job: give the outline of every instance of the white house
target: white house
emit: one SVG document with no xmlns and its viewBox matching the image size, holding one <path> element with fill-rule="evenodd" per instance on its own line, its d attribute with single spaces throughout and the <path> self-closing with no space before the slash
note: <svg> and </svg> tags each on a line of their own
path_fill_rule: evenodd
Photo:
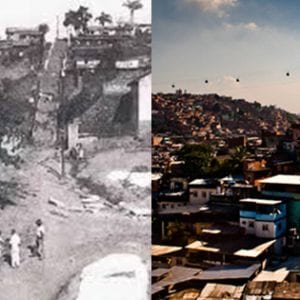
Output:
<svg viewBox="0 0 300 300">
<path fill-rule="evenodd" d="M 205 179 L 196 179 L 191 182 L 190 182 L 188 186 L 189 194 L 189 201 L 191 204 L 195 204 L 199 205 L 200 204 L 204 204 L 208 202 L 211 194 L 216 192 L 217 184 L 211 180 Z"/>
</svg>

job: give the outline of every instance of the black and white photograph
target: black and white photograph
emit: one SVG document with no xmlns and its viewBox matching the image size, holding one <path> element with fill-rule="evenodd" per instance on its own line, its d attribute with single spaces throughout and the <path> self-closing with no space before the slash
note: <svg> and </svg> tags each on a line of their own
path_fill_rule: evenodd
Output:
<svg viewBox="0 0 300 300">
<path fill-rule="evenodd" d="M 0 300 L 140 300 L 149 299 L 151 276 L 151 92 L 151 0 L 54 0 L 50 1 L 28 0 L 3 1 L 0 14 Z"/>
</svg>

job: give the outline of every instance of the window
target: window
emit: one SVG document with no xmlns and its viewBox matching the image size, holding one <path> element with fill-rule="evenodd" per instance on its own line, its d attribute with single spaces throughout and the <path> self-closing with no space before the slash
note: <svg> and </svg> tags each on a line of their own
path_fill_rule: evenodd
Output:
<svg viewBox="0 0 300 300">
<path fill-rule="evenodd" d="M 254 222 L 253 221 L 249 221 L 249 228 L 254 228 Z"/>
<path fill-rule="evenodd" d="M 246 221 L 242 221 L 242 225 L 246 225 Z"/>
<path fill-rule="evenodd" d="M 208 192 L 204 191 L 202 193 L 202 198 L 206 198 L 207 197 L 207 193 Z"/>
<path fill-rule="evenodd" d="M 192 194 L 193 197 L 198 197 L 198 192 L 197 191 L 193 191 Z"/>
<path fill-rule="evenodd" d="M 268 225 L 267 224 L 263 224 L 262 227 L 263 232 L 264 231 L 268 231 L 269 229 Z"/>
</svg>

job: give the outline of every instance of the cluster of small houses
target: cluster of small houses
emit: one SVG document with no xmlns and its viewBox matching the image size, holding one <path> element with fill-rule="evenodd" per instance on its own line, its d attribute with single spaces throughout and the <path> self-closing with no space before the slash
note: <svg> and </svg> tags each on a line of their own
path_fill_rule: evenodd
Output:
<svg viewBox="0 0 300 300">
<path fill-rule="evenodd" d="M 152 112 L 155 128 L 162 128 L 177 132 L 186 136 L 190 135 L 196 139 L 205 139 L 212 140 L 219 137 L 228 138 L 237 134 L 257 135 L 262 130 L 279 134 L 283 134 L 288 126 L 288 121 L 285 117 L 283 112 L 269 107 L 262 107 L 249 102 L 243 99 L 232 99 L 231 97 L 221 96 L 217 94 L 194 95 L 186 92 L 184 93 L 178 91 L 175 93 L 160 93 L 153 95 L 153 112 Z"/>
<path fill-rule="evenodd" d="M 30 57 L 31 63 L 34 64 L 40 64 L 42 61 L 44 52 L 45 40 L 45 33 L 37 27 L 37 28 L 10 27 L 5 30 L 6 35 L 6 39 L 0 40 L 0 59 L 1 63 L 7 63 L 22 60 L 27 57 Z"/>
<path fill-rule="evenodd" d="M 159 157 L 168 161 L 168 168 L 158 168 L 158 165 L 153 164 L 154 172 L 152 178 L 153 208 L 152 283 L 152 299 L 300 299 L 300 276 L 298 255 L 300 248 L 299 238 L 300 220 L 300 176 L 298 170 L 297 151 L 300 125 L 293 125 L 289 143 L 295 155 L 294 159 L 278 159 L 271 168 L 267 161 L 287 150 L 255 149 L 260 150 L 260 156 L 245 161 L 243 174 L 231 175 L 221 178 L 198 178 L 190 180 L 182 176 L 183 162 L 173 161 L 168 155 Z M 156 146 L 154 142 L 154 153 L 158 153 L 162 140 L 156 136 Z M 167 139 L 170 147 L 172 143 L 172 138 Z"/>
<path fill-rule="evenodd" d="M 139 102 L 144 101 L 145 89 L 149 89 L 151 68 L 150 52 L 146 52 L 150 49 L 151 25 L 147 24 L 136 24 L 132 26 L 90 26 L 85 34 L 70 36 L 66 38 L 56 38 L 50 49 L 45 49 L 45 32 L 41 32 L 39 28 L 6 28 L 6 39 L 0 41 L 0 64 L 8 57 L 14 62 L 21 60 L 29 60 L 35 50 L 39 48 L 39 55 L 32 56 L 39 59 L 39 68 L 43 68 L 42 73 L 39 77 L 36 89 L 36 95 L 27 95 L 32 106 L 36 104 L 35 125 L 33 132 L 33 139 L 36 144 L 47 145 L 53 145 L 61 140 L 61 135 L 64 135 L 66 147 L 70 149 L 78 143 L 88 143 L 95 137 L 123 134 L 138 135 L 140 107 Z M 97 79 L 99 74 L 98 69 L 109 60 L 108 54 L 120 44 L 127 45 L 135 44 L 137 31 L 150 38 L 145 40 L 139 55 L 132 53 L 127 49 L 127 53 L 120 53 L 114 62 L 114 76 L 112 80 Z M 88 81 L 91 87 L 89 97 L 78 103 L 71 100 L 79 95 L 85 87 Z M 64 120 L 62 120 L 63 113 L 59 112 L 64 100 Z M 63 133 L 63 122 L 67 123 L 68 129 Z M 6 148 L 14 147 L 13 142 L 7 143 Z M 38 66 L 33 61 L 30 66 Z"/>
</svg>

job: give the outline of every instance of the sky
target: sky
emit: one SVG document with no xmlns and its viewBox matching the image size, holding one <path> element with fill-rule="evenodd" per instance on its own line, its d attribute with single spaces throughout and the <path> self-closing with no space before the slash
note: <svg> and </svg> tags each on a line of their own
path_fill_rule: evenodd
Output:
<svg viewBox="0 0 300 300">
<path fill-rule="evenodd" d="M 0 11 L 0 32 L 1 38 L 5 38 L 5 28 L 18 26 L 33 27 L 43 23 L 47 23 L 51 29 L 47 36 L 47 40 L 52 40 L 55 36 L 56 32 L 57 16 L 59 16 L 60 29 L 60 33 L 63 37 L 65 30 L 62 24 L 66 12 L 71 9 L 76 10 L 80 5 L 87 6 L 95 17 L 99 15 L 103 11 L 112 15 L 114 21 L 125 21 L 129 20 L 129 10 L 122 6 L 123 0 L 48 0 L 7 0 L 9 1 L 0 0 L 0 1 L 4 2 Z M 136 11 L 135 16 L 136 22 L 151 23 L 151 0 L 141 0 L 144 7 L 140 10 Z"/>
<path fill-rule="evenodd" d="M 152 46 L 153 78 L 153 92 L 171 92 L 178 88 L 197 94 L 215 93 L 241 99 L 245 99 L 251 102 L 256 101 L 266 105 L 274 105 L 294 113 L 300 113 L 300 1 L 295 0 L 169 0 L 152 0 L 153 42 Z"/>
</svg>

